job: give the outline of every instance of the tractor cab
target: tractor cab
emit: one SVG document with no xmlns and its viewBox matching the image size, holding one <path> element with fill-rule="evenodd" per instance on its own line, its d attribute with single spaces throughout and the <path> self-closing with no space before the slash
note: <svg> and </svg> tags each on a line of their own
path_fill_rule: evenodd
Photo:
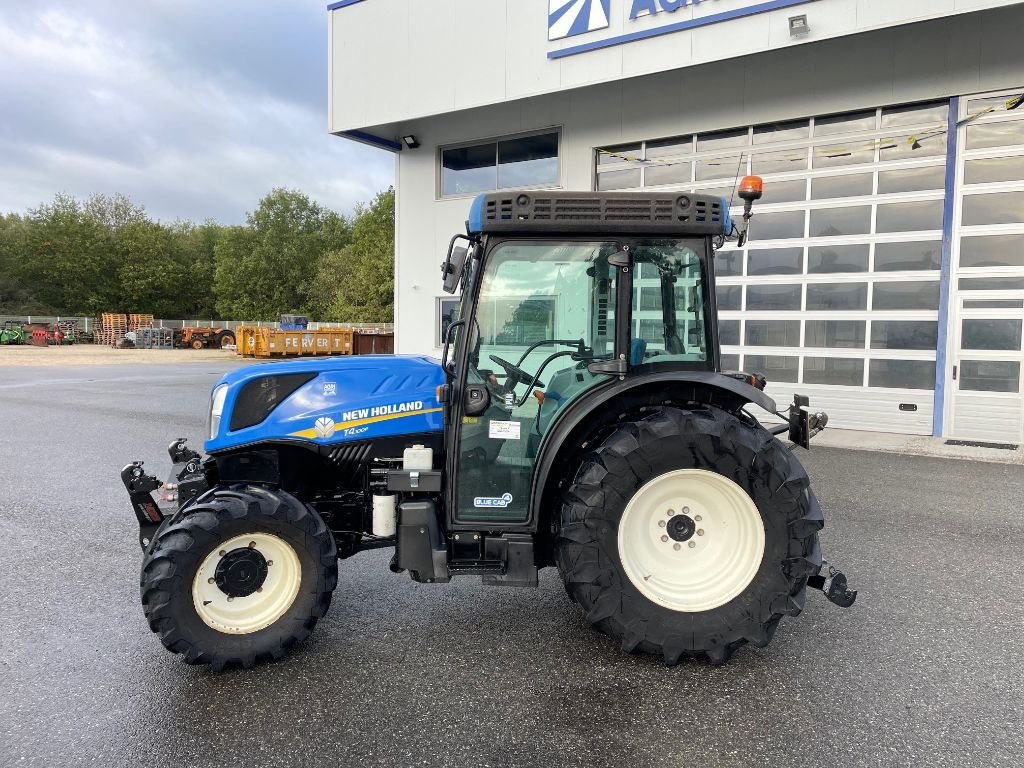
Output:
<svg viewBox="0 0 1024 768">
<path fill-rule="evenodd" d="M 717 371 L 719 364 L 710 232 L 723 232 L 728 215 L 723 200 L 682 197 L 668 203 L 684 216 L 696 205 L 709 212 L 699 227 L 678 226 L 653 238 L 636 224 L 638 214 L 657 222 L 659 200 L 651 198 L 645 211 L 635 205 L 617 216 L 613 210 L 600 213 L 601 196 L 592 197 L 600 237 L 566 234 L 558 220 L 538 219 L 538 207 L 564 205 L 556 199 L 536 201 L 523 193 L 512 203 L 511 219 L 486 219 L 477 212 L 498 209 L 503 203 L 497 195 L 479 198 L 470 221 L 470 249 L 453 249 L 453 257 L 464 261 L 454 267 L 450 258 L 443 267 L 460 273 L 463 301 L 444 357 L 454 391 L 461 391 L 461 417 L 449 422 L 448 450 L 454 456 L 455 500 L 450 516 L 453 525 L 482 523 L 523 524 L 530 518 L 530 490 L 541 445 L 561 413 L 614 383 L 662 373 Z"/>
</svg>

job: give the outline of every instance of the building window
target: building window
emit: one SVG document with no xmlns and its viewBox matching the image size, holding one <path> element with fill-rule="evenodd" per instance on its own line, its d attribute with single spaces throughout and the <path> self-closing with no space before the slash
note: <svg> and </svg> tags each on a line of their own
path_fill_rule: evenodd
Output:
<svg viewBox="0 0 1024 768">
<path fill-rule="evenodd" d="M 548 132 L 441 149 L 441 196 L 458 196 L 502 189 L 557 185 L 559 178 L 559 132 Z"/>
<path fill-rule="evenodd" d="M 443 346 L 446 334 L 450 325 L 457 319 L 459 306 L 461 301 L 460 297 L 439 297 L 437 300 L 437 329 L 436 344 L 438 347 Z"/>
</svg>

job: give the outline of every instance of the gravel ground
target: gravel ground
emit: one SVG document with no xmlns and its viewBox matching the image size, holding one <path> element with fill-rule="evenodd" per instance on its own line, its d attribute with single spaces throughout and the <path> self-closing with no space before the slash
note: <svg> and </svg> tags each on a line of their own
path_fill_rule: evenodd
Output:
<svg viewBox="0 0 1024 768">
<path fill-rule="evenodd" d="M 1024 576 L 1024 467 L 824 448 L 803 455 L 828 519 L 823 541 L 826 554 L 846 571 L 861 594 L 855 607 L 844 612 L 812 594 L 800 619 L 786 619 L 768 650 L 743 649 L 727 667 L 689 661 L 669 670 L 653 658 L 626 655 L 586 625 L 551 571 L 543 571 L 539 590 L 484 588 L 474 576 L 443 586 L 419 585 L 387 571 L 387 552 L 365 553 L 343 563 L 332 609 L 309 641 L 283 662 L 217 675 L 168 654 L 146 627 L 139 604 L 137 529 L 116 473 L 129 459 L 144 458 L 162 477 L 169 468 L 164 446 L 176 436 L 202 440 L 209 387 L 233 359 L 170 367 L 133 364 L 47 370 L 0 367 L 0 585 L 0 765 L 322 766 L 760 766 L 979 766 L 1016 764 L 1024 752 L 1020 715 L 1024 692 L 1024 612 L 1018 591 Z"/>
<path fill-rule="evenodd" d="M 3 369 L 9 367 L 77 367 L 105 365 L 127 365 L 178 364 L 200 362 L 227 361 L 228 366 L 237 356 L 235 352 L 216 349 L 193 350 L 189 349 L 117 349 L 106 346 L 85 344 L 63 346 L 0 345 L 0 385 L 3 381 Z"/>
</svg>

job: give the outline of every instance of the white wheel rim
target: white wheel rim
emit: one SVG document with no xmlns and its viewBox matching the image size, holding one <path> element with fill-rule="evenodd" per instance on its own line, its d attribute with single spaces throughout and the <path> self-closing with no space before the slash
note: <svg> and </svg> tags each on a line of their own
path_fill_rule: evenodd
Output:
<svg viewBox="0 0 1024 768">
<path fill-rule="evenodd" d="M 202 620 L 213 629 L 226 634 L 248 634 L 264 629 L 280 619 L 296 600 L 301 584 L 301 564 L 293 547 L 278 536 L 262 533 L 248 533 L 221 543 L 204 558 L 194 578 L 192 592 L 195 609 Z M 218 565 L 226 554 L 241 548 L 252 548 L 258 551 L 267 562 L 267 575 L 258 591 L 246 596 L 232 598 L 217 586 L 215 578 Z"/>
<path fill-rule="evenodd" d="M 765 545 L 765 530 L 759 511 L 749 496 L 736 483 L 717 473 L 696 469 L 682 469 L 659 475 L 639 489 L 624 509 L 618 528 L 618 553 L 627 577 L 646 598 L 663 607 L 679 612 L 698 612 L 711 610 L 727 603 L 742 593 L 752 581 L 762 562 Z M 695 529 L 687 540 L 679 541 L 668 533 L 674 519 L 679 526 L 690 525 L 680 515 L 690 518 Z M 684 530 L 675 536 L 685 536 Z"/>
</svg>

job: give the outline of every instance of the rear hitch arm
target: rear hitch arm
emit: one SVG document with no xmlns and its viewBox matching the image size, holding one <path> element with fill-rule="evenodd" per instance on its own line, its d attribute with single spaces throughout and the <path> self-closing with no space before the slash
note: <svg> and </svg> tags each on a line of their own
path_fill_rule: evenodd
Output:
<svg viewBox="0 0 1024 768">
<path fill-rule="evenodd" d="M 774 435 L 787 434 L 788 439 L 796 445 L 809 451 L 811 439 L 824 430 L 828 422 L 828 416 L 825 412 L 811 413 L 806 410 L 809 405 L 809 397 L 795 394 L 793 404 L 790 405 L 786 422 L 768 430 Z M 778 416 L 784 416 L 780 412 Z"/>
<path fill-rule="evenodd" d="M 821 590 L 829 601 L 842 608 L 847 608 L 853 605 L 858 594 L 857 590 L 849 590 L 847 577 L 839 570 L 824 561 L 818 573 L 808 579 L 808 587 Z"/>
</svg>

